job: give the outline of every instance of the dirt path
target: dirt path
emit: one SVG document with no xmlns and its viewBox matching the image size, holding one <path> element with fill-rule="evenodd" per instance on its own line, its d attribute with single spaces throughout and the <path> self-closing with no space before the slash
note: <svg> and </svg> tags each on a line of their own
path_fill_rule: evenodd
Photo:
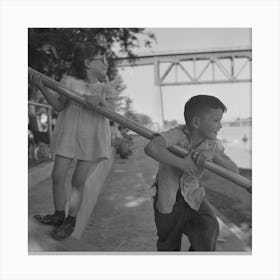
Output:
<svg viewBox="0 0 280 280">
<path fill-rule="evenodd" d="M 145 155 L 143 149 L 147 141 L 139 137 L 135 137 L 135 143 L 133 155 L 127 160 L 116 157 L 111 172 L 107 178 L 92 215 L 81 239 L 78 240 L 71 237 L 67 240 L 58 242 L 52 239 L 49 234 L 53 227 L 44 226 L 40 225 L 33 221 L 32 215 L 40 213 L 52 212 L 51 180 L 47 179 L 31 189 L 29 192 L 29 252 L 48 251 L 68 251 L 115 252 L 148 252 L 156 251 L 156 229 L 154 223 L 154 219 L 151 199 L 148 192 L 156 174 L 158 163 Z M 227 224 L 232 224 L 241 227 L 245 225 L 249 228 L 251 225 L 251 197 L 247 192 L 233 184 L 210 173 L 206 173 L 203 178 L 202 183 L 206 188 L 208 198 L 217 210 L 224 215 L 223 219 L 227 221 Z M 221 242 L 218 249 L 222 251 L 224 246 Z M 249 245 L 250 241 L 246 241 Z"/>
</svg>

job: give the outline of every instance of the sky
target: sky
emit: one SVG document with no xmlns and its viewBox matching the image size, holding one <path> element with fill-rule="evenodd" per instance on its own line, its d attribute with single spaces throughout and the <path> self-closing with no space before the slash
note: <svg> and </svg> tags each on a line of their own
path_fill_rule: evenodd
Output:
<svg viewBox="0 0 280 280">
<path fill-rule="evenodd" d="M 140 49 L 135 49 L 135 53 L 139 54 L 164 51 L 213 49 L 230 48 L 251 47 L 251 29 L 247 28 L 147 28 L 147 30 L 152 32 L 156 35 L 156 40 L 151 49 L 144 48 L 140 41 Z M 230 121 L 236 119 L 237 117 L 246 118 L 251 116 L 251 83 L 230 83 L 229 84 L 199 85 L 167 86 L 162 87 L 163 98 L 164 116 L 165 120 L 176 120 L 180 123 L 184 123 L 183 112 L 185 103 L 191 96 L 199 94 L 206 94 L 213 95 L 219 98 L 228 108 L 227 112 L 224 116 L 224 121 Z M 138 66 L 136 67 L 127 67 L 120 69 L 120 73 L 127 87 L 123 94 L 125 96 L 129 96 L 133 101 L 133 109 L 137 112 L 149 115 L 153 121 L 161 123 L 161 111 L 159 90 L 154 83 L 154 71 L 153 66 Z M 163 66 L 160 71 L 164 71 Z"/>
</svg>

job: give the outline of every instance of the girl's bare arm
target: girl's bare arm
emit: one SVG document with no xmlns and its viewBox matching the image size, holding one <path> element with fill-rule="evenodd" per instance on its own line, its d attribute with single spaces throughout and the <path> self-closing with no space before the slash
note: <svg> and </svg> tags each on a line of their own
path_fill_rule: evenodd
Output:
<svg viewBox="0 0 280 280">
<path fill-rule="evenodd" d="M 51 92 L 45 87 L 41 84 L 39 84 L 37 85 L 40 90 L 46 99 L 49 104 L 57 111 L 59 112 L 63 110 L 65 107 L 68 101 L 69 100 L 65 97 L 61 95 L 58 96 L 57 94 Z"/>
</svg>

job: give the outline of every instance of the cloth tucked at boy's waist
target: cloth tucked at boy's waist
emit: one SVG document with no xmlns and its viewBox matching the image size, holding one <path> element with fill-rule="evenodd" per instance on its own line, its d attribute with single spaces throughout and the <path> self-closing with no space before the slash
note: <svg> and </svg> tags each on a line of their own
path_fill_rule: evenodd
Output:
<svg viewBox="0 0 280 280">
<path fill-rule="evenodd" d="M 205 196 L 205 192 L 204 188 L 199 186 L 198 179 L 189 177 L 187 174 L 183 174 L 180 180 L 180 185 L 181 193 L 184 198 L 184 200 L 188 203 L 191 208 L 197 211 L 199 208 Z"/>
<path fill-rule="evenodd" d="M 204 188 L 200 187 L 198 181 L 198 177 L 191 177 L 175 168 L 166 165 L 160 164 L 158 175 L 156 179 L 155 185 L 157 185 L 157 197 L 158 197 L 156 205 L 159 212 L 164 213 L 171 213 L 176 200 L 176 195 L 179 188 L 184 199 L 189 206 L 193 209 L 197 211 L 205 196 L 205 192 Z"/>
</svg>

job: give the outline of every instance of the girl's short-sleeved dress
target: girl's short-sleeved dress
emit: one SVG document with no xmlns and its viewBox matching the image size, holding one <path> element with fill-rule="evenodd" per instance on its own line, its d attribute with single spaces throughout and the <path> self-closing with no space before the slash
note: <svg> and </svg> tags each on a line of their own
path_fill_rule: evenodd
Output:
<svg viewBox="0 0 280 280">
<path fill-rule="evenodd" d="M 109 158 L 111 151 L 111 139 L 109 123 L 108 119 L 99 114 L 94 112 L 71 100 L 69 100 L 65 108 L 59 113 L 51 141 L 51 151 L 55 154 L 70 158 L 97 162 Z M 82 95 L 100 95 L 104 97 L 112 97 L 112 92 L 109 91 L 107 86 L 100 83 L 92 85 L 88 85 L 85 81 L 77 79 L 71 76 L 65 76 L 61 82 L 64 86 Z"/>
</svg>

